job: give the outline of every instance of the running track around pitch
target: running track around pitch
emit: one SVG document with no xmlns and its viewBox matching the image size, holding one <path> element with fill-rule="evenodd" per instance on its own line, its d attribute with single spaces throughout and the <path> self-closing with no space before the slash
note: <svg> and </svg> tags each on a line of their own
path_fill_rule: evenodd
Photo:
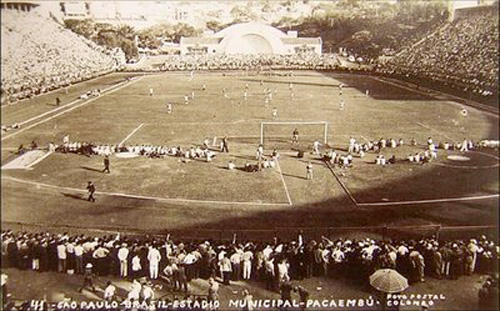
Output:
<svg viewBox="0 0 500 311">
<path fill-rule="evenodd" d="M 3 141 L 25 131 L 65 114 L 76 109 L 86 105 L 93 102 L 98 99 L 115 92 L 125 87 L 142 80 L 143 77 L 139 77 L 132 81 L 127 81 L 122 84 L 117 86 L 108 92 L 98 97 L 95 97 L 77 105 L 71 107 L 56 114 L 23 128 L 9 135 L 3 136 L 0 141 Z M 61 108 L 67 107 L 71 104 L 72 105 L 78 101 L 73 102 L 65 105 Z M 30 119 L 36 119 L 43 115 L 48 114 L 43 112 L 43 114 Z M 60 108 L 57 108 L 50 111 L 53 112 Z"/>
</svg>

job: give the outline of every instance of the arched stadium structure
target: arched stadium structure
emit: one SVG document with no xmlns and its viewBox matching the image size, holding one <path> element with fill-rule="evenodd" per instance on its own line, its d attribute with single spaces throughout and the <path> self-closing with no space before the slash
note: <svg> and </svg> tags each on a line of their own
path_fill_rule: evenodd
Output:
<svg viewBox="0 0 500 311">
<path fill-rule="evenodd" d="M 321 50 L 322 42 L 320 37 L 313 38 L 309 37 L 298 37 L 296 32 L 291 32 L 285 33 L 276 28 L 263 24 L 252 22 L 246 23 L 236 24 L 226 28 L 214 34 L 208 35 L 201 37 L 185 37 L 181 38 L 181 54 L 201 53 L 212 54 L 295 54 L 305 50 L 321 55 Z"/>
</svg>

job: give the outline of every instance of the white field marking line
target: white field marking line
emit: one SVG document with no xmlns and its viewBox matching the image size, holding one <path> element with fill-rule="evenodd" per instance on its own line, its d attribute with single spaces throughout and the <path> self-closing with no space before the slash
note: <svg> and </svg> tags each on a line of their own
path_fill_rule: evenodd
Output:
<svg viewBox="0 0 500 311">
<path fill-rule="evenodd" d="M 282 183 L 283 183 L 286 194 L 289 204 L 290 205 L 292 205 L 293 204 L 291 198 L 285 181 L 284 178 L 279 162 L 279 159 L 277 162 L 277 166 L 281 177 Z"/>
<path fill-rule="evenodd" d="M 20 122 L 19 125 L 23 125 L 30 122 L 47 115 L 58 111 L 73 105 L 82 100 L 84 100 L 80 98 L 77 99 L 69 103 L 54 109 L 48 111 L 39 115 L 33 117 L 27 120 Z M 102 90 L 103 93 L 115 87 L 117 87 L 127 82 L 123 82 L 116 85 L 112 85 Z"/>
<path fill-rule="evenodd" d="M 44 123 L 78 108 L 88 104 L 107 95 L 115 92 L 122 88 L 123 88 L 132 84 L 142 79 L 142 77 L 141 77 L 134 80 L 126 83 L 115 88 L 107 93 L 102 95 L 98 97 L 95 97 L 78 105 L 72 107 L 68 109 L 58 113 L 52 116 L 30 125 L 24 128 L 23 128 L 16 132 L 1 138 L 1 142 L 8 138 L 12 137 L 36 126 Z"/>
<path fill-rule="evenodd" d="M 345 184 L 335 172 L 328 162 L 324 161 L 324 163 L 334 176 L 336 180 L 337 180 L 341 187 L 348 196 L 352 202 L 357 208 L 359 205 L 358 203 Z"/>
<path fill-rule="evenodd" d="M 444 167 L 450 167 L 450 168 L 475 170 L 482 169 L 489 169 L 494 168 L 500 166 L 500 164 L 498 163 L 494 165 L 484 166 L 465 166 L 451 165 L 443 163 L 434 163 L 432 164 Z"/>
<path fill-rule="evenodd" d="M 137 195 L 121 193 L 111 192 L 106 192 L 96 191 L 96 194 L 137 199 L 170 202 L 178 202 L 206 204 L 214 204 L 237 205 L 243 205 L 266 206 L 288 206 L 288 203 L 255 202 L 233 201 L 202 200 L 189 199 L 173 198 L 168 198 L 149 196 Z M 69 191 L 85 193 L 88 191 L 82 189 L 60 186 L 53 185 L 37 182 L 24 180 L 12 177 L 6 176 L 1 176 L 2 179 L 20 183 L 28 184 L 36 186 Z"/>
<path fill-rule="evenodd" d="M 433 131 L 448 139 L 453 141 L 454 139 L 449 136 L 448 135 L 437 130 L 420 122 L 417 122 L 417 124 L 425 128 Z"/>
<path fill-rule="evenodd" d="M 475 196 L 455 198 L 431 199 L 426 200 L 404 201 L 385 202 L 367 203 L 358 203 L 358 206 L 379 206 L 402 205 L 424 204 L 437 203 L 442 203 L 462 201 L 467 201 L 482 200 L 496 198 L 500 197 L 500 194 L 496 194 L 492 195 Z"/>
<path fill-rule="evenodd" d="M 409 87 L 376 77 L 369 77 L 375 80 L 395 86 L 404 89 L 426 96 L 437 99 L 437 96 L 418 90 L 410 88 Z M 486 105 L 472 101 L 473 105 L 462 104 L 458 102 L 452 102 L 451 100 L 447 102 L 455 105 L 471 107 L 475 109 L 481 110 L 481 111 L 494 116 L 498 117 L 498 112 L 494 112 L 484 109 L 480 109 Z M 434 90 L 430 90 L 433 92 L 441 95 L 447 97 L 457 100 L 463 100 L 465 99 L 449 94 L 448 94 Z"/>
<path fill-rule="evenodd" d="M 27 166 L 26 165 L 26 169 L 31 169 L 32 167 L 40 162 L 52 154 L 53 152 L 50 151 L 44 155 L 40 158 L 36 160 Z"/>
<path fill-rule="evenodd" d="M 429 97 L 435 98 L 437 97 L 419 90 L 413 89 L 403 85 L 395 83 L 394 82 L 379 78 L 380 77 L 371 77 L 371 76 L 369 77 L 380 82 L 382 82 L 388 84 L 404 89 L 408 90 L 415 93 Z"/>
<path fill-rule="evenodd" d="M 118 144 L 118 146 L 122 146 L 125 142 L 137 132 L 144 124 L 141 124 L 136 128 L 123 140 Z"/>
<path fill-rule="evenodd" d="M 115 75 L 120 73 L 112 71 L 111 71 L 100 75 L 99 75 L 95 77 L 88 80 L 78 82 L 75 84 L 68 86 L 64 86 L 44 93 L 36 95 L 35 96 L 34 98 L 36 98 L 63 90 L 67 88 L 76 86 L 82 83 L 88 82 L 110 75 L 115 74 Z M 22 103 L 29 100 L 29 98 L 25 99 L 22 99 L 8 105 L 1 105 L 1 109 L 18 104 Z M 125 75 L 129 73 L 125 72 L 122 74 Z"/>
<path fill-rule="evenodd" d="M 497 162 L 497 163 L 493 165 L 483 166 L 462 166 L 454 165 L 443 163 L 433 163 L 434 165 L 438 165 L 440 166 L 456 168 L 461 169 L 487 169 L 494 168 L 500 166 L 500 161 L 499 163 L 500 158 L 497 156 L 489 154 L 484 152 L 476 151 L 471 150 L 470 153 L 476 153 L 481 154 L 487 157 L 494 158 Z"/>
</svg>

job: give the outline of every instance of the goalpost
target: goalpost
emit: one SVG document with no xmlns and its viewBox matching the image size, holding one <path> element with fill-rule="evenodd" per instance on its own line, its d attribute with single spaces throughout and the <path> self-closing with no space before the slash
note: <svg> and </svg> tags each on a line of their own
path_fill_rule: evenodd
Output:
<svg viewBox="0 0 500 311">
<path fill-rule="evenodd" d="M 260 131 L 260 143 L 263 145 L 269 142 L 274 144 L 285 143 L 289 146 L 292 139 L 292 134 L 295 129 L 297 129 L 299 133 L 299 143 L 312 143 L 316 140 L 322 141 L 324 145 L 328 143 L 328 121 L 268 121 L 266 122 L 261 122 Z"/>
</svg>

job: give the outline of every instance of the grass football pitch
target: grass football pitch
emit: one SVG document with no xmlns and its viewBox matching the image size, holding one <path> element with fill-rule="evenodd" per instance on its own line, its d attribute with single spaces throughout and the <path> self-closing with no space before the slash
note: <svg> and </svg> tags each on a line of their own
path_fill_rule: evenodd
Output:
<svg viewBox="0 0 500 311">
<path fill-rule="evenodd" d="M 498 215 L 498 150 L 482 150 L 465 153 L 439 151 L 437 161 L 421 165 L 400 162 L 384 167 L 373 164 L 377 154 L 368 153 L 365 158 L 355 158 L 353 169 L 331 168 L 310 152 L 312 139 L 323 140 L 323 127 L 294 125 L 278 127 L 265 135 L 281 137 L 276 140 L 265 140 L 265 154 L 270 155 L 273 148 L 278 148 L 281 155 L 278 168 L 253 173 L 226 169 L 229 160 L 241 167 L 246 163 L 255 163 L 255 151 L 260 141 L 260 123 L 272 120 L 272 111 L 275 106 L 278 112 L 277 121 L 328 121 L 328 146 L 323 146 L 322 151 L 331 148 L 345 154 L 350 136 L 361 142 L 383 138 L 403 139 L 407 144 L 402 147 L 384 149 L 381 154 L 405 159 L 408 154 L 423 151 L 428 136 L 437 142 L 490 139 L 498 139 L 498 116 L 373 77 L 349 74 L 308 72 L 295 72 L 294 76 L 248 76 L 231 73 L 196 73 L 192 79 L 185 73 L 141 75 L 129 82 L 123 82 L 124 78 L 135 74 L 112 74 L 24 102 L 2 108 L 2 123 L 23 123 L 20 130 L 5 133 L 2 137 L 2 165 L 14 158 L 13 153 L 21 143 L 27 146 L 34 139 L 41 147 L 51 142 L 59 144 L 67 133 L 71 140 L 108 144 L 180 146 L 186 148 L 202 144 L 205 139 L 229 137 L 229 153 L 219 153 L 210 164 L 201 159 L 186 163 L 176 156 L 162 159 L 111 157 L 111 174 L 102 174 L 102 157 L 54 153 L 29 170 L 2 170 L 2 220 L 4 224 L 20 223 L 54 227 L 142 231 L 257 230 L 261 229 L 425 225 L 494 225 Z M 289 142 L 294 127 L 304 134 L 299 147 L 306 151 L 304 158 L 298 159 Z M 85 202 L 85 185 L 90 179 L 97 184 L 97 203 Z M 91 100 L 74 102 L 81 93 L 94 88 L 105 90 L 102 96 Z M 308 181 L 305 177 L 307 161 L 314 165 L 314 179 Z M 470 161 L 452 161 L 448 155 L 465 155 Z M 272 100 L 266 105 L 264 91 L 267 87 L 273 92 Z M 54 107 L 55 99 L 58 95 L 62 100 L 62 107 Z M 174 106 L 171 115 L 166 112 L 167 102 Z M 412 138 L 418 142 L 418 146 L 409 146 Z M 185 105 L 184 96 L 194 94 Z M 346 102 L 343 110 L 340 106 L 341 97 Z M 345 84 L 340 95 L 339 84 Z M 293 98 L 289 84 L 293 83 Z M 244 98 L 246 83 L 248 96 Z"/>
</svg>

